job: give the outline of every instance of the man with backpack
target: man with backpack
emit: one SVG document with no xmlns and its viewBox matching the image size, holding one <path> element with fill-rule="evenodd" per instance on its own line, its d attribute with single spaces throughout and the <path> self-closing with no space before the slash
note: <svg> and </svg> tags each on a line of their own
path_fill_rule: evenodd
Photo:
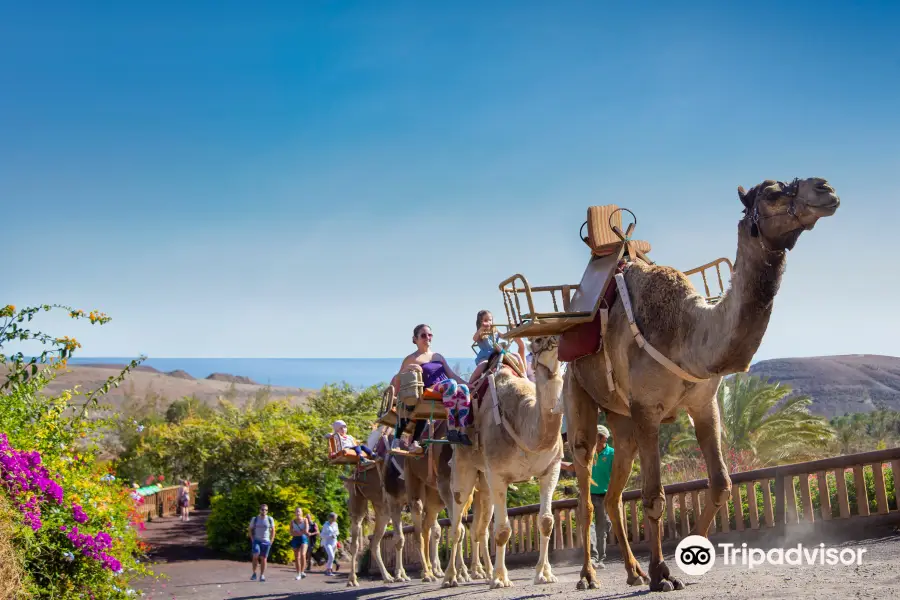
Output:
<svg viewBox="0 0 900 600">
<path fill-rule="evenodd" d="M 251 540 L 252 552 L 252 565 L 253 573 L 251 578 L 251 582 L 257 579 L 257 562 L 260 566 L 260 582 L 266 581 L 264 573 L 265 573 L 268 555 L 275 537 L 274 519 L 268 515 L 268 508 L 266 504 L 261 504 L 259 515 L 252 518 L 249 525 L 248 533 Z"/>
</svg>

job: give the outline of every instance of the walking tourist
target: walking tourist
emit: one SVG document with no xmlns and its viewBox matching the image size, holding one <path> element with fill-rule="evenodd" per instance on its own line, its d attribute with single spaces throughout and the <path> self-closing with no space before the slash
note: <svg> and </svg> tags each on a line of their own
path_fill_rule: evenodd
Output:
<svg viewBox="0 0 900 600">
<path fill-rule="evenodd" d="M 325 576 L 333 576 L 334 574 L 332 569 L 335 557 L 336 548 L 339 531 L 338 525 L 336 521 L 337 514 L 333 512 L 328 515 L 328 521 L 322 527 L 322 543 L 325 549 L 328 559 L 326 565 Z"/>
<path fill-rule="evenodd" d="M 295 516 L 290 525 L 292 538 L 290 544 L 293 549 L 295 569 L 297 574 L 295 578 L 299 580 L 306 577 L 305 569 L 307 561 L 307 551 L 309 543 L 308 531 L 309 529 L 309 523 L 303 513 L 302 508 L 298 507 L 295 511 Z"/>
<path fill-rule="evenodd" d="M 598 425 L 597 430 L 598 434 L 596 446 L 595 462 L 592 467 L 591 476 L 592 481 L 590 491 L 592 504 L 594 509 L 595 521 L 592 525 L 593 531 L 591 537 L 591 558 L 594 568 L 605 569 L 607 537 L 611 529 L 612 524 L 606 511 L 604 502 L 610 479 L 614 450 L 607 442 L 610 434 L 609 430 L 604 426 Z"/>
<path fill-rule="evenodd" d="M 265 574 L 268 556 L 275 534 L 274 521 L 272 517 L 268 515 L 268 508 L 265 503 L 260 506 L 259 514 L 251 519 L 248 529 L 249 536 L 251 540 L 252 562 L 253 573 L 251 577 L 251 581 L 257 580 L 257 576 L 256 572 L 258 562 L 260 567 L 260 575 L 259 580 L 262 582 L 266 581 Z"/>
<path fill-rule="evenodd" d="M 182 481 L 182 485 L 179 489 L 178 503 L 181 509 L 181 519 L 183 523 L 190 520 L 189 516 L 190 502 L 190 482 L 186 479 Z"/>
<path fill-rule="evenodd" d="M 319 539 L 320 537 L 320 532 L 313 513 L 309 511 L 306 516 L 308 524 L 308 537 L 309 541 L 307 551 L 307 559 L 305 572 L 312 571 L 312 562 L 316 553 Z M 317 566 L 321 566 L 322 562 L 321 563 L 318 558 L 316 560 Z"/>
</svg>

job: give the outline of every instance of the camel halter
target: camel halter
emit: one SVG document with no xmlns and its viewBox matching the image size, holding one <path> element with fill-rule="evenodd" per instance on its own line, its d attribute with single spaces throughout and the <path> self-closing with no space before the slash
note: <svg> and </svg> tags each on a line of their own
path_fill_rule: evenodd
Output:
<svg viewBox="0 0 900 600">
<path fill-rule="evenodd" d="M 628 292 L 623 273 L 616 273 L 615 278 L 619 294 L 629 322 L 635 341 L 639 347 L 645 350 L 654 359 L 667 369 L 684 380 L 695 383 L 702 383 L 710 378 L 698 378 L 688 373 L 661 353 L 645 340 L 636 324 Z M 608 355 L 606 352 L 608 383 L 612 386 L 611 371 Z M 620 395 L 623 393 L 619 390 Z"/>
</svg>

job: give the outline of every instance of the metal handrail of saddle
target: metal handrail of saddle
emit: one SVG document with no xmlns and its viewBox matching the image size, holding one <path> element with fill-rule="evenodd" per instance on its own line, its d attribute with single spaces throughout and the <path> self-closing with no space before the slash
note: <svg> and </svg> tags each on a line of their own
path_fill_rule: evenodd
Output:
<svg viewBox="0 0 900 600">
<path fill-rule="evenodd" d="M 504 306 L 509 325 L 508 329 L 513 329 L 528 321 L 559 316 L 564 316 L 567 311 L 570 298 L 578 288 L 578 284 L 557 285 L 549 286 L 531 286 L 523 274 L 518 273 L 506 279 L 498 285 L 504 299 Z M 534 294 L 549 292 L 553 303 L 554 313 L 538 313 L 535 308 Z M 527 312 L 523 312 L 519 296 L 524 293 L 527 306 Z M 561 293 L 562 311 L 560 311 L 556 296 L 557 292 Z M 518 280 L 520 285 L 515 285 Z"/>
<path fill-rule="evenodd" d="M 733 264 L 728 258 L 722 257 L 708 263 L 683 272 L 684 275 L 688 277 L 699 273 L 702 279 L 706 300 L 710 304 L 715 304 L 720 301 L 725 292 L 725 285 L 722 278 L 722 272 L 721 267 L 724 263 L 728 268 L 729 274 L 729 279 L 733 274 Z M 715 268 L 719 290 L 718 295 L 713 295 L 711 291 L 709 281 L 708 282 L 706 271 Z"/>
</svg>

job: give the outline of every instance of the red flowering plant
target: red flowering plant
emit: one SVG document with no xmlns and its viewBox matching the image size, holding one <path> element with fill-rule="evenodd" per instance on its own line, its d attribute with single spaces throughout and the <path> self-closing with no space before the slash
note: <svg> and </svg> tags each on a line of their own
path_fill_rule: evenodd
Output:
<svg viewBox="0 0 900 600">
<path fill-rule="evenodd" d="M 140 497 L 100 465 L 98 441 L 109 419 L 99 418 L 99 399 L 144 359 L 135 360 L 120 373 L 87 395 L 75 389 L 55 396 L 41 392 L 80 345 L 73 337 L 57 338 L 28 329 L 30 321 L 41 312 L 62 308 L 74 319 L 84 319 L 101 326 L 110 318 L 95 311 L 86 314 L 68 307 L 45 305 L 17 310 L 9 305 L 0 307 L 0 366 L 7 367 L 5 381 L 0 380 L 0 493 L 12 507 L 12 543 L 23 560 L 26 596 L 37 598 L 128 598 L 136 593 L 127 586 L 130 579 L 153 575 L 142 562 L 144 550 L 139 544 L 135 523 L 140 520 L 137 509 Z M 37 343 L 49 348 L 29 359 L 21 352 L 8 356 L 2 353 L 5 343 L 30 344 Z"/>
</svg>

